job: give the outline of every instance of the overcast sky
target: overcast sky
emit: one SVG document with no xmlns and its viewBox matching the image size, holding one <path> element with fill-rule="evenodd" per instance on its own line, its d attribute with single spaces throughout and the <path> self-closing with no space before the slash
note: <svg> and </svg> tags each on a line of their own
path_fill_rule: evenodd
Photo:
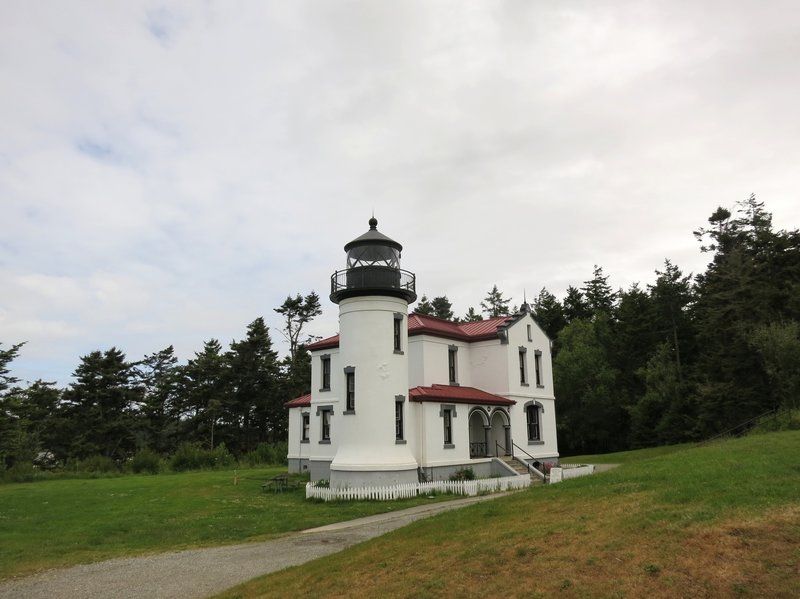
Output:
<svg viewBox="0 0 800 599">
<path fill-rule="evenodd" d="M 661 2 L 491 2 L 193 1 L 189 2 L 1 0 L 0 16 L 0 343 L 28 342 L 11 368 L 24 381 L 41 378 L 67 385 L 81 355 L 117 346 L 133 361 L 172 344 L 183 363 L 209 339 L 242 339 L 249 322 L 264 315 L 277 350 L 286 351 L 275 309 L 290 294 L 318 291 L 325 310 L 308 332 L 326 336 L 337 332 L 338 308 L 327 299 L 330 273 L 344 266 L 343 244 L 366 231 L 373 210 L 382 232 L 404 244 L 403 267 L 417 273 L 417 292 L 450 297 L 457 315 L 478 304 L 494 283 L 516 305 L 545 286 L 561 298 L 568 284 L 581 286 L 600 264 L 614 288 L 650 283 L 667 257 L 688 273 L 702 271 L 707 262 L 692 234 L 719 205 L 728 207 L 756 192 L 780 229 L 800 226 L 800 3 L 669 0 Z"/>
</svg>

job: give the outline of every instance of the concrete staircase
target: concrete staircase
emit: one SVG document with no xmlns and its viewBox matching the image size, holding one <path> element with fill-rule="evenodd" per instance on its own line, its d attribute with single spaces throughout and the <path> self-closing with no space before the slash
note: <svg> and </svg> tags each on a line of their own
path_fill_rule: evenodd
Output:
<svg viewBox="0 0 800 599">
<path fill-rule="evenodd" d="M 537 475 L 530 472 L 525 464 L 521 462 L 512 456 L 507 455 L 500 458 L 511 468 L 520 475 L 530 474 L 531 480 L 531 484 L 543 484 L 542 479 Z"/>
</svg>

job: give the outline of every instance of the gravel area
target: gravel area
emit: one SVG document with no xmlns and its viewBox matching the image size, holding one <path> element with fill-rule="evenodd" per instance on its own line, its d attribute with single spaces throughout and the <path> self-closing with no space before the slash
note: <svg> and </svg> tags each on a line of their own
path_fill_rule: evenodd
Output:
<svg viewBox="0 0 800 599">
<path fill-rule="evenodd" d="M 303 531 L 271 541 L 182 551 L 138 557 L 117 559 L 64 569 L 47 571 L 33 576 L 0 582 L 0 598 L 53 599 L 103 598 L 116 599 L 145 597 L 171 599 L 205 598 L 255 577 L 324 556 L 406 525 L 411 522 L 440 512 L 495 498 L 505 494 L 493 494 L 421 506 Z"/>
</svg>

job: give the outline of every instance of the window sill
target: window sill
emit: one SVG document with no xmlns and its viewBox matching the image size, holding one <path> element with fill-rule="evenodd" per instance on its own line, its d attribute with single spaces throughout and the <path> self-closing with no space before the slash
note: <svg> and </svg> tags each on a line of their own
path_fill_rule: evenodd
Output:
<svg viewBox="0 0 800 599">
<path fill-rule="evenodd" d="M 393 353 L 397 355 L 404 355 L 404 351 L 395 349 Z"/>
<path fill-rule="evenodd" d="M 309 439 L 301 439 L 301 441 L 299 441 L 303 444 L 307 444 L 311 442 L 310 441 Z"/>
<path fill-rule="evenodd" d="M 519 384 L 523 387 L 528 387 L 530 386 L 529 383 L 526 382 L 522 382 Z"/>
<path fill-rule="evenodd" d="M 454 449 L 455 447 L 455 445 L 453 444 L 444 444 L 443 447 L 443 449 Z"/>
<path fill-rule="evenodd" d="M 353 415 L 356 413 L 355 410 L 346 410 L 341 413 L 344 415 Z"/>
<path fill-rule="evenodd" d="M 528 443 L 528 445 L 544 445 L 544 441 L 538 440 L 529 440 Z"/>
<path fill-rule="evenodd" d="M 395 444 L 398 445 L 403 445 L 407 443 L 407 441 L 403 439 L 396 439 Z"/>
<path fill-rule="evenodd" d="M 449 384 L 451 386 L 456 386 L 456 387 L 460 386 L 458 382 L 454 381 L 450 381 Z"/>
<path fill-rule="evenodd" d="M 330 387 L 328 388 L 321 388 L 320 387 L 319 392 L 329 392 L 331 391 Z"/>
<path fill-rule="evenodd" d="M 328 438 L 327 440 L 320 440 L 319 443 L 321 445 L 325 444 L 323 445 L 331 444 L 331 442 Z"/>
<path fill-rule="evenodd" d="M 544 385 L 538 384 L 537 383 L 537 388 L 542 389 L 546 388 L 545 387 Z"/>
</svg>

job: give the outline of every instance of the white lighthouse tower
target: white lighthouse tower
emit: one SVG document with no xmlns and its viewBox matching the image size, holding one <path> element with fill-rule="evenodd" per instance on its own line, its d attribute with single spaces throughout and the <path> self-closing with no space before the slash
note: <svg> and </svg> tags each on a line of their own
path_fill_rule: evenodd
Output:
<svg viewBox="0 0 800 599">
<path fill-rule="evenodd" d="M 416 300 L 414 274 L 400 269 L 401 245 L 377 231 L 377 220 L 373 217 L 369 220 L 370 230 L 344 246 L 347 256 L 346 269 L 332 274 L 330 300 L 339 305 L 340 329 L 339 347 L 343 381 L 343 413 L 336 423 L 340 437 L 337 451 L 330 466 L 330 483 L 332 487 L 355 487 L 416 482 L 418 478 L 412 438 L 405 434 L 408 410 L 408 304 Z"/>
</svg>

